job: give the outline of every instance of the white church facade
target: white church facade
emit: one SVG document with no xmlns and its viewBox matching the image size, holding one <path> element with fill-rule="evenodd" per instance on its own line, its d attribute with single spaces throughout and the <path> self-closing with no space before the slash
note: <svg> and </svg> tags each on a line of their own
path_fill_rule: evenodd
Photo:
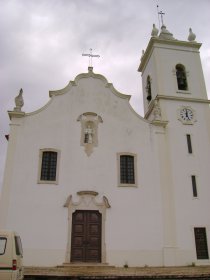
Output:
<svg viewBox="0 0 210 280">
<path fill-rule="evenodd" d="M 23 105 L 22 90 L 16 100 L 16 107 L 8 113 L 11 121 L 2 193 L 0 204 L 0 229 L 16 230 L 21 236 L 23 244 L 25 265 L 44 266 L 53 266 L 65 263 L 98 263 L 119 266 L 162 266 L 209 265 L 210 235 L 210 111 L 199 53 L 201 44 L 196 42 L 194 35 L 191 31 L 187 42 L 174 39 L 172 34 L 163 25 L 159 34 L 154 25 L 151 38 L 145 51 L 142 55 L 139 70 L 142 76 L 145 117 L 139 116 L 132 108 L 129 103 L 130 96 L 119 93 L 102 75 L 94 73 L 92 67 L 88 67 L 88 72 L 80 74 L 63 89 L 50 92 L 50 101 L 42 108 L 29 114 L 21 110 Z"/>
</svg>

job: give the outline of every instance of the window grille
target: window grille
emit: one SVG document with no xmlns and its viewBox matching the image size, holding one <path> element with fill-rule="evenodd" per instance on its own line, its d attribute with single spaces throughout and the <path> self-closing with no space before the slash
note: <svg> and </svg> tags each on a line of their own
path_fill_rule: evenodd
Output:
<svg viewBox="0 0 210 280">
<path fill-rule="evenodd" d="M 194 228 L 195 239 L 196 249 L 197 259 L 209 259 L 208 249 L 206 233 L 206 228 L 202 227 L 198 227 L 200 228 Z"/>
<path fill-rule="evenodd" d="M 121 155 L 120 158 L 120 183 L 123 184 L 135 184 L 135 180 L 134 163 L 134 156 L 126 155 Z"/>
<path fill-rule="evenodd" d="M 51 181 L 55 181 L 56 180 L 56 176 L 57 158 L 57 152 L 47 151 L 46 151 L 42 153 L 42 158 L 41 175 L 41 180 Z"/>
</svg>

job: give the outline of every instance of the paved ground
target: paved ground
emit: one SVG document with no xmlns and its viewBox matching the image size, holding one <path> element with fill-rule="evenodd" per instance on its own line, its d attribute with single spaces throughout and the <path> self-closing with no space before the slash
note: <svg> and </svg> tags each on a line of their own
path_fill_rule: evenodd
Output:
<svg viewBox="0 0 210 280">
<path fill-rule="evenodd" d="M 142 268 L 138 267 L 126 268 L 122 268 L 110 266 L 83 266 L 64 265 L 66 266 L 54 267 L 25 267 L 25 271 L 26 279 L 48 279 L 47 276 L 51 279 L 56 279 L 51 276 L 58 277 L 64 277 L 67 279 L 132 279 L 155 278 L 163 279 L 166 278 L 174 279 L 181 278 L 199 278 L 210 279 L 210 266 L 199 266 L 177 267 L 146 267 Z M 39 278 L 30 278 L 33 276 L 37 276 Z M 45 278 L 40 278 L 41 276 L 45 276 Z M 65 277 L 69 276 L 68 278 Z"/>
</svg>

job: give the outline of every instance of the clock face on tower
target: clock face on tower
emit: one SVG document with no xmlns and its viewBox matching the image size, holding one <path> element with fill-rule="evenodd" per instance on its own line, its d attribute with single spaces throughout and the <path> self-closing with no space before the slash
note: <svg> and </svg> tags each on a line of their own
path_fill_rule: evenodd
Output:
<svg viewBox="0 0 210 280">
<path fill-rule="evenodd" d="M 188 107 L 181 107 L 179 110 L 179 120 L 181 120 L 183 124 L 193 124 L 195 121 L 195 112 L 192 108 Z"/>
<path fill-rule="evenodd" d="M 194 119 L 193 118 L 193 111 L 191 109 L 187 108 L 183 108 L 180 112 L 180 115 L 182 119 L 186 121 Z"/>
</svg>

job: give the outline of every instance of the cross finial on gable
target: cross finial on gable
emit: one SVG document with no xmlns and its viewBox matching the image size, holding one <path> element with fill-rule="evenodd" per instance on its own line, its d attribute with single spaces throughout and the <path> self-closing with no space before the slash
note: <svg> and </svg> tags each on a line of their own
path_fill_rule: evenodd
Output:
<svg viewBox="0 0 210 280">
<path fill-rule="evenodd" d="M 89 58 L 89 67 L 92 67 L 92 58 L 95 57 L 100 57 L 100 55 L 96 55 L 92 54 L 92 48 L 90 48 L 90 53 L 88 54 L 82 54 L 82 56 L 88 56 Z"/>
</svg>

